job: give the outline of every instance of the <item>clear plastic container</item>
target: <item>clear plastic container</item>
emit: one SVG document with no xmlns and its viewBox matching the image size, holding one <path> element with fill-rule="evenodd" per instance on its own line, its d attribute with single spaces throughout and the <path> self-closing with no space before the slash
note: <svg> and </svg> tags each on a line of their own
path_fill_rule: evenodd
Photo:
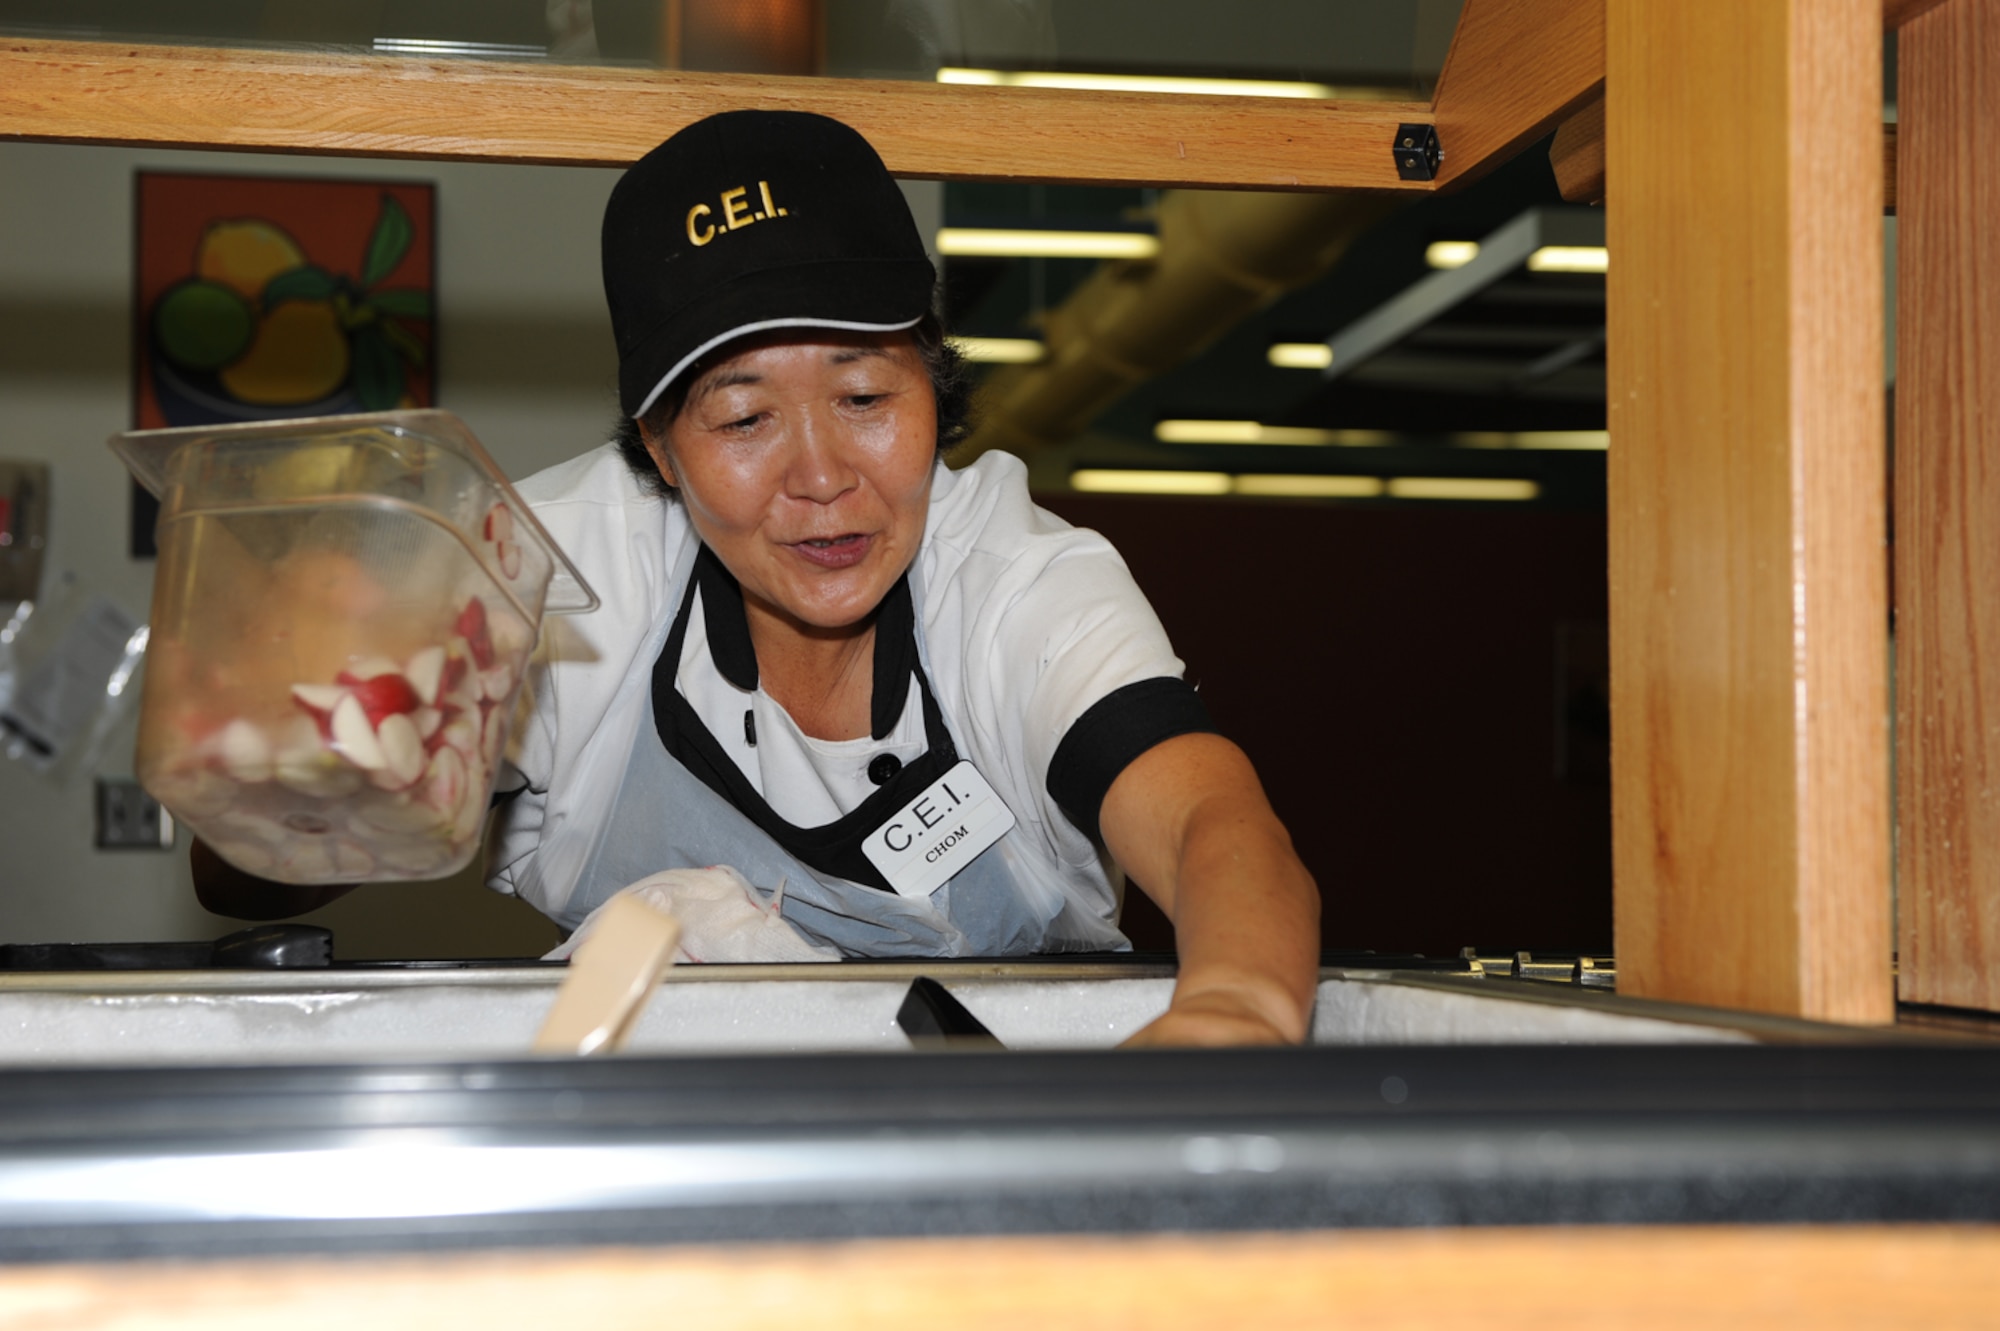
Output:
<svg viewBox="0 0 2000 1331">
<path fill-rule="evenodd" d="M 598 600 L 469 431 L 448 412 L 418 411 L 135 432 L 113 437 L 111 446 L 161 503 L 156 574 L 138 741 L 137 776 L 149 792 L 232 865 L 260 876 L 303 885 L 431 878 L 457 872 L 475 854 L 522 677 L 545 614 L 591 611 Z"/>
</svg>

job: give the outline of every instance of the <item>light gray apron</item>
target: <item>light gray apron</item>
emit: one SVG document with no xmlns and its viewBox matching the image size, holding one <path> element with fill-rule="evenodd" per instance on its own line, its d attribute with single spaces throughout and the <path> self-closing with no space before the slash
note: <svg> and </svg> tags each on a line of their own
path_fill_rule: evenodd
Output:
<svg viewBox="0 0 2000 1331">
<path fill-rule="evenodd" d="M 559 922 L 571 928 L 620 889 L 648 875 L 671 868 L 729 865 L 766 894 L 781 893 L 781 915 L 807 938 L 856 956 L 891 957 L 997 956 L 1102 947 L 1106 925 L 1094 920 L 1079 930 L 1059 903 L 1050 917 L 1035 909 L 1016 877 L 1028 863 L 1014 844 L 1018 826 L 923 900 L 816 871 L 791 854 L 669 753 L 658 732 L 649 688 L 642 723 L 635 728 L 624 772 Z M 695 560 L 683 557 L 669 604 L 684 618 L 692 604 L 686 593 Z M 957 745 L 940 710 L 930 750 Z M 920 671 L 928 666 L 920 613 L 915 619 Z M 650 652 L 633 669 L 650 672 L 655 662 Z"/>
</svg>

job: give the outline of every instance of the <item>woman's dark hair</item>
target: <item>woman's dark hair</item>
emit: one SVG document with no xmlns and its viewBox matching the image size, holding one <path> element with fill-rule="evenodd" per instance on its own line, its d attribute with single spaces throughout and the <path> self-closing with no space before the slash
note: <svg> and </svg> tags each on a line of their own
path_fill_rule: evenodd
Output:
<svg viewBox="0 0 2000 1331">
<path fill-rule="evenodd" d="M 940 452 L 962 441 L 970 433 L 972 384 L 968 365 L 945 334 L 939 318 L 927 313 L 910 331 L 934 392 L 937 420 L 937 447 Z M 621 415 L 612 435 L 621 455 L 647 492 L 663 496 L 673 495 L 646 447 L 639 420 Z M 663 393 L 644 418 L 645 427 L 656 435 L 664 433 L 684 408 L 689 389 L 716 360 L 730 352 L 727 344 L 687 368 Z"/>
</svg>

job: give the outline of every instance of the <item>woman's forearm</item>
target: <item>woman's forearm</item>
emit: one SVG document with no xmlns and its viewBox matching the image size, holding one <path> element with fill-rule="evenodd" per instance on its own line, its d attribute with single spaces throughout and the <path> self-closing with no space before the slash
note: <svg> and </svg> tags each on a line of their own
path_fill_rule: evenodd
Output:
<svg viewBox="0 0 2000 1331">
<path fill-rule="evenodd" d="M 1234 744 L 1215 735 L 1195 734 L 1169 740 L 1143 755 L 1119 777 L 1106 797 L 1101 821 L 1107 843 L 1119 861 L 1174 922 L 1180 969 L 1171 1010 L 1138 1038 L 1140 1043 L 1223 1043 L 1305 1039 L 1315 992 L 1319 949 L 1319 891 L 1267 800 L 1249 759 Z"/>
</svg>

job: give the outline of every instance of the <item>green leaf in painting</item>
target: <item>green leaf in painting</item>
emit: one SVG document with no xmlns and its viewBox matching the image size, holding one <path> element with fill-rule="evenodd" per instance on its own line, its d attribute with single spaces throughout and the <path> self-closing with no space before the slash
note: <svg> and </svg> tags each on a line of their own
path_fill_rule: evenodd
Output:
<svg viewBox="0 0 2000 1331">
<path fill-rule="evenodd" d="M 275 275 L 268 280 L 262 292 L 263 307 L 267 312 L 283 302 L 293 300 L 326 300 L 332 297 L 336 289 L 336 279 L 324 270 L 312 265 L 303 265 Z"/>
<path fill-rule="evenodd" d="M 354 390 L 361 407 L 367 411 L 389 410 L 397 406 L 403 393 L 404 371 L 401 359 L 376 327 L 365 326 L 355 330 L 352 341 Z"/>
<path fill-rule="evenodd" d="M 413 235 L 413 226 L 405 209 L 393 196 L 385 193 L 376 225 L 368 243 L 362 276 L 362 286 L 367 289 L 386 278 L 402 260 L 410 245 Z"/>
<path fill-rule="evenodd" d="M 372 292 L 368 300 L 383 314 L 426 321 L 431 317 L 431 301 L 429 293 L 419 290 L 396 289 Z"/>
<path fill-rule="evenodd" d="M 428 358 L 424 343 L 400 323 L 392 319 L 385 319 L 375 325 L 396 351 L 413 367 L 422 367 Z"/>
</svg>

